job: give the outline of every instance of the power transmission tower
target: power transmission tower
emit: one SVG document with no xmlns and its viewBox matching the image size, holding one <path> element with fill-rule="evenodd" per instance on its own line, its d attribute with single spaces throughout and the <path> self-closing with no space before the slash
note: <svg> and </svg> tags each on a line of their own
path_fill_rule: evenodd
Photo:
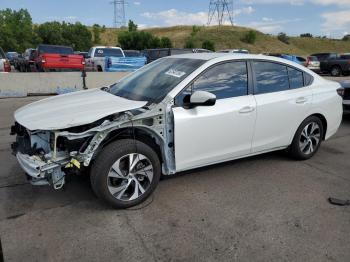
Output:
<svg viewBox="0 0 350 262">
<path fill-rule="evenodd" d="M 227 19 L 231 24 L 233 27 L 233 0 L 210 0 L 208 16 L 208 25 L 209 25 L 213 22 L 214 16 L 215 18 L 217 23 L 220 27 Z"/>
<path fill-rule="evenodd" d="M 126 25 L 125 12 L 125 1 L 123 0 L 114 0 L 109 3 L 114 5 L 114 12 L 113 27 L 118 28 Z"/>
</svg>

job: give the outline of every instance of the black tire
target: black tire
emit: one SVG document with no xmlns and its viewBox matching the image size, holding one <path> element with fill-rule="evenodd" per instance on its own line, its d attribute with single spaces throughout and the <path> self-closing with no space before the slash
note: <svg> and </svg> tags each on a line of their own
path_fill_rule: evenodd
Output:
<svg viewBox="0 0 350 262">
<path fill-rule="evenodd" d="M 318 117 L 314 116 L 310 116 L 303 121 L 296 132 L 293 139 L 292 143 L 289 148 L 289 152 L 291 156 L 295 159 L 302 160 L 306 160 L 312 157 L 318 150 L 322 142 L 324 135 L 324 128 L 322 122 Z M 316 146 L 315 145 L 312 152 L 307 154 L 303 152 L 301 148 L 300 147 L 300 142 L 302 138 L 302 133 L 305 127 L 312 123 L 316 123 L 319 127 L 319 140 Z"/>
<path fill-rule="evenodd" d="M 123 139 L 113 142 L 104 148 L 93 162 L 90 176 L 92 188 L 97 197 L 103 200 L 115 208 L 128 208 L 140 204 L 148 198 L 155 189 L 158 184 L 161 174 L 161 165 L 157 153 L 149 146 L 139 141 L 130 139 Z M 153 167 L 153 178 L 146 191 L 137 198 L 133 200 L 119 200 L 111 194 L 108 188 L 108 175 L 112 166 L 116 161 L 124 156 L 133 153 L 138 153 L 147 157 L 150 161 Z"/>
<path fill-rule="evenodd" d="M 341 75 L 342 73 L 342 71 L 340 67 L 338 66 L 334 66 L 331 68 L 331 72 L 330 72 L 332 76 L 337 77 Z"/>
<path fill-rule="evenodd" d="M 97 68 L 98 73 L 99 72 L 103 72 L 102 67 L 98 65 Z"/>
</svg>

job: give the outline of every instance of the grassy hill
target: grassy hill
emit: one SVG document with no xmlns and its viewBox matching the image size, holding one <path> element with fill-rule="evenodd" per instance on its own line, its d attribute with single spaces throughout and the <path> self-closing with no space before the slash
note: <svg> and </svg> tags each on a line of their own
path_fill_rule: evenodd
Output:
<svg viewBox="0 0 350 262">
<path fill-rule="evenodd" d="M 239 48 L 248 49 L 251 53 L 274 52 L 288 53 L 292 54 L 305 55 L 318 52 L 340 52 L 338 53 L 350 52 L 350 41 L 333 40 L 329 39 L 311 38 L 290 37 L 289 44 L 286 44 L 278 40 L 276 36 L 267 35 L 256 30 L 257 36 L 255 44 L 249 44 L 245 43 L 240 40 L 245 33 L 252 29 L 241 27 L 224 26 L 220 27 L 214 26 L 201 26 L 199 32 L 195 35 L 194 40 L 196 47 L 200 47 L 203 40 L 212 40 L 215 44 L 216 50 L 228 48 Z M 172 40 L 174 47 L 182 48 L 192 32 L 192 26 L 176 26 L 172 27 L 152 28 L 144 30 L 154 34 L 159 37 L 165 36 L 170 38 Z M 117 45 L 117 35 L 120 29 L 107 28 L 105 32 L 101 34 L 102 44 L 107 45 Z"/>
</svg>

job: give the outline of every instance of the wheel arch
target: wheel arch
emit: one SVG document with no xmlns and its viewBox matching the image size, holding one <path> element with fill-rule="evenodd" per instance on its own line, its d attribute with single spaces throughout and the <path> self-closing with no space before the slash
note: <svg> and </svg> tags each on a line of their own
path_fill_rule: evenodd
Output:
<svg viewBox="0 0 350 262">
<path fill-rule="evenodd" d="M 325 116 L 323 114 L 319 113 L 315 113 L 311 115 L 310 114 L 307 118 L 306 117 L 303 121 L 309 117 L 314 116 L 320 119 L 322 123 L 323 131 L 323 135 L 322 140 L 325 140 L 326 135 L 327 131 L 327 120 Z"/>
<path fill-rule="evenodd" d="M 163 145 L 164 146 L 162 138 L 152 130 L 147 128 L 139 127 L 127 127 L 115 130 L 109 133 L 105 140 L 102 142 L 99 150 L 101 150 L 109 144 L 115 141 L 123 139 L 134 139 L 145 144 L 149 146 L 156 152 L 161 163 L 165 162 L 164 161 L 164 150 L 162 150 Z"/>
</svg>

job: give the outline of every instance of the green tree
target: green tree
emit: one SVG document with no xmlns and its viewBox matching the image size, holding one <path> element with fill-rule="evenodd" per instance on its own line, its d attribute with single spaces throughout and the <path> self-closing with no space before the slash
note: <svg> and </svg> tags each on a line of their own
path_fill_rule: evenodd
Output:
<svg viewBox="0 0 350 262">
<path fill-rule="evenodd" d="M 129 20 L 128 25 L 128 31 L 130 32 L 137 31 L 137 26 L 138 28 L 137 24 L 136 24 L 131 20 Z"/>
<path fill-rule="evenodd" d="M 171 41 L 170 38 L 166 37 L 162 37 L 160 40 L 160 47 L 165 48 L 172 48 L 173 46 Z"/>
<path fill-rule="evenodd" d="M 92 45 L 92 35 L 88 28 L 84 25 L 79 22 L 73 24 L 64 22 L 60 23 L 60 22 L 55 21 L 53 22 L 47 22 L 38 26 L 35 30 L 37 34 L 40 38 L 44 44 L 61 45 L 65 45 L 73 47 L 76 50 L 84 51 L 89 49 Z"/>
<path fill-rule="evenodd" d="M 251 44 L 254 44 L 256 40 L 256 32 L 252 30 L 249 31 L 243 35 L 243 36 L 240 40 L 243 42 Z"/>
<path fill-rule="evenodd" d="M 101 43 L 101 39 L 100 34 L 102 31 L 102 27 L 101 29 L 100 25 L 96 24 L 94 24 L 92 28 L 93 36 L 93 42 L 94 44 L 98 44 Z"/>
<path fill-rule="evenodd" d="M 313 38 L 313 35 L 310 33 L 303 33 L 305 34 L 300 34 L 300 37 L 305 38 Z"/>
<path fill-rule="evenodd" d="M 350 41 L 350 34 L 346 35 L 341 39 L 344 41 Z"/>
<path fill-rule="evenodd" d="M 199 32 L 201 28 L 199 26 L 193 25 L 192 28 L 191 36 L 192 38 L 195 37 L 198 32 Z"/>
<path fill-rule="evenodd" d="M 278 39 L 279 40 L 284 43 L 287 44 L 289 44 L 289 37 L 285 34 L 287 33 L 280 32 L 277 37 Z"/>
<path fill-rule="evenodd" d="M 0 10 L 0 46 L 6 51 L 16 51 L 23 52 L 26 48 L 30 47 L 38 42 L 37 38 L 33 32 L 33 28 L 32 19 L 29 13 L 26 9 L 21 9 L 17 11 L 9 9 Z"/>
<path fill-rule="evenodd" d="M 195 44 L 193 38 L 188 38 L 190 39 L 187 39 L 185 43 L 184 48 L 190 48 L 188 49 L 195 48 Z"/>
<path fill-rule="evenodd" d="M 215 43 L 209 40 L 206 40 L 202 42 L 202 48 L 207 49 L 213 51 L 215 51 Z"/>
</svg>

